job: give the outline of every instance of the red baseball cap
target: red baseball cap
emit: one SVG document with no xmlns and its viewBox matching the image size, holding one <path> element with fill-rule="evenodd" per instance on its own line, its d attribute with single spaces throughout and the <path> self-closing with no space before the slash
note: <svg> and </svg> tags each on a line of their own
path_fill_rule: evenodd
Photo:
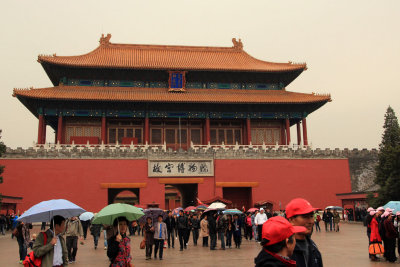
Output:
<svg viewBox="0 0 400 267">
<path fill-rule="evenodd" d="M 285 211 L 286 209 L 286 217 L 289 218 L 294 217 L 292 216 L 306 214 L 313 212 L 318 209 L 311 206 L 311 204 L 306 200 L 301 198 L 297 198 L 292 200 L 286 205 Z"/>
<path fill-rule="evenodd" d="M 290 224 L 288 220 L 280 216 L 276 216 L 269 219 L 263 224 L 262 231 L 262 238 L 270 241 L 265 245 L 272 245 L 282 241 L 296 233 L 305 232 L 307 231 L 307 228 L 300 226 L 294 226 Z"/>
</svg>

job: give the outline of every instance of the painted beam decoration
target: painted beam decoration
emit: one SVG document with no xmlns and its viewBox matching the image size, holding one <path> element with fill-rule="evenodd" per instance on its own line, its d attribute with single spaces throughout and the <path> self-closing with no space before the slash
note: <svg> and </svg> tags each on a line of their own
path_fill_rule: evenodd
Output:
<svg viewBox="0 0 400 267">
<path fill-rule="evenodd" d="M 148 177 L 189 177 L 210 176 L 214 176 L 214 165 L 212 159 L 208 160 L 179 160 L 175 159 L 171 160 L 161 160 L 148 160 Z"/>
</svg>

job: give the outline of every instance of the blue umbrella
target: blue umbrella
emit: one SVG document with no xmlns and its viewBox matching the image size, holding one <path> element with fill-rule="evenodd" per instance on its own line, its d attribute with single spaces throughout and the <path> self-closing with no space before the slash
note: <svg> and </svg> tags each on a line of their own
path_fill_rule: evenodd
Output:
<svg viewBox="0 0 400 267">
<path fill-rule="evenodd" d="M 95 215 L 91 212 L 86 212 L 82 213 L 79 217 L 79 219 L 82 221 L 87 221 L 91 220 L 94 216 Z"/>
<path fill-rule="evenodd" d="M 25 223 L 42 222 L 47 222 L 51 221 L 52 217 L 56 215 L 61 216 L 65 218 L 70 218 L 78 215 L 86 211 L 80 207 L 73 203 L 67 200 L 61 199 L 52 199 L 54 200 L 43 201 L 33 206 L 18 218 L 18 221 L 21 221 Z"/>
<path fill-rule="evenodd" d="M 239 214 L 237 215 L 244 213 L 237 209 L 226 209 L 228 210 L 224 210 L 223 213 L 224 214 Z"/>
<path fill-rule="evenodd" d="M 393 213 L 395 213 L 399 211 L 400 211 L 400 201 L 390 201 L 382 207 L 386 208 L 384 209 L 389 208 L 394 209 Z"/>
</svg>

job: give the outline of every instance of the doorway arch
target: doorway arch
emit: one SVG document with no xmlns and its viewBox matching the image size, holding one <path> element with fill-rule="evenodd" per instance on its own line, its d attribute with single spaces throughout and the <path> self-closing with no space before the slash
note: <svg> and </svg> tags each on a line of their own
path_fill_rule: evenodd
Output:
<svg viewBox="0 0 400 267">
<path fill-rule="evenodd" d="M 165 198 L 166 200 L 166 205 L 167 203 L 168 197 L 167 192 L 172 190 L 170 189 L 175 189 L 179 191 L 181 207 L 196 206 L 197 202 L 198 190 L 198 184 L 196 183 L 194 184 L 165 184 L 166 194 Z M 173 207 L 168 207 L 171 208 Z"/>
<path fill-rule="evenodd" d="M 138 188 L 109 188 L 108 191 L 108 204 L 119 203 L 124 203 L 128 204 L 135 205 L 139 204 L 140 194 L 140 189 Z"/>
</svg>

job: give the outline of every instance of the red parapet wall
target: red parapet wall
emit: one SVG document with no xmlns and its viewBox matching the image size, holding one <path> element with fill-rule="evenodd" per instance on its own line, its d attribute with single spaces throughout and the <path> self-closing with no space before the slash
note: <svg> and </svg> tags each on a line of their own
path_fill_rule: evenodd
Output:
<svg viewBox="0 0 400 267">
<path fill-rule="evenodd" d="M 222 181 L 239 182 L 243 181 L 254 182 L 259 182 L 259 186 L 254 188 L 252 193 L 253 203 L 265 200 L 273 200 L 278 206 L 280 201 L 282 210 L 291 199 L 301 197 L 309 200 L 312 205 L 319 208 L 324 208 L 329 205 L 341 205 L 340 200 L 335 196 L 339 192 L 351 192 L 351 184 L 349 168 L 347 159 L 278 159 L 256 160 L 222 160 L 216 160 L 215 166 L 217 175 L 216 182 Z M 275 206 L 275 210 L 280 208 Z"/>
<path fill-rule="evenodd" d="M 122 184 L 127 183 L 146 183 L 140 190 L 140 205 L 154 202 L 160 204 L 163 209 L 165 204 L 165 185 L 156 178 L 147 178 L 147 159 L 2 159 L 0 164 L 6 166 L 4 174 L 4 183 L 0 186 L 1 194 L 23 197 L 23 203 L 17 208 L 22 212 L 40 201 L 57 198 L 67 199 L 79 205 L 89 211 L 97 212 L 108 203 L 108 190 L 100 185 L 106 183 Z M 336 193 L 351 192 L 351 186 L 348 159 L 262 159 L 258 160 L 236 159 L 216 159 L 215 164 L 215 177 L 203 177 L 203 182 L 198 185 L 198 195 L 201 200 L 210 199 L 217 195 L 222 196 L 223 189 L 218 185 L 225 182 L 240 183 L 246 182 L 253 185 L 252 198 L 253 203 L 264 200 L 273 200 L 277 205 L 281 202 L 282 209 L 294 197 L 303 197 L 309 200 L 313 206 L 323 208 L 328 205 L 341 205 L 340 200 L 336 197 Z M 276 205 L 273 209 L 280 209 Z"/>
</svg>

